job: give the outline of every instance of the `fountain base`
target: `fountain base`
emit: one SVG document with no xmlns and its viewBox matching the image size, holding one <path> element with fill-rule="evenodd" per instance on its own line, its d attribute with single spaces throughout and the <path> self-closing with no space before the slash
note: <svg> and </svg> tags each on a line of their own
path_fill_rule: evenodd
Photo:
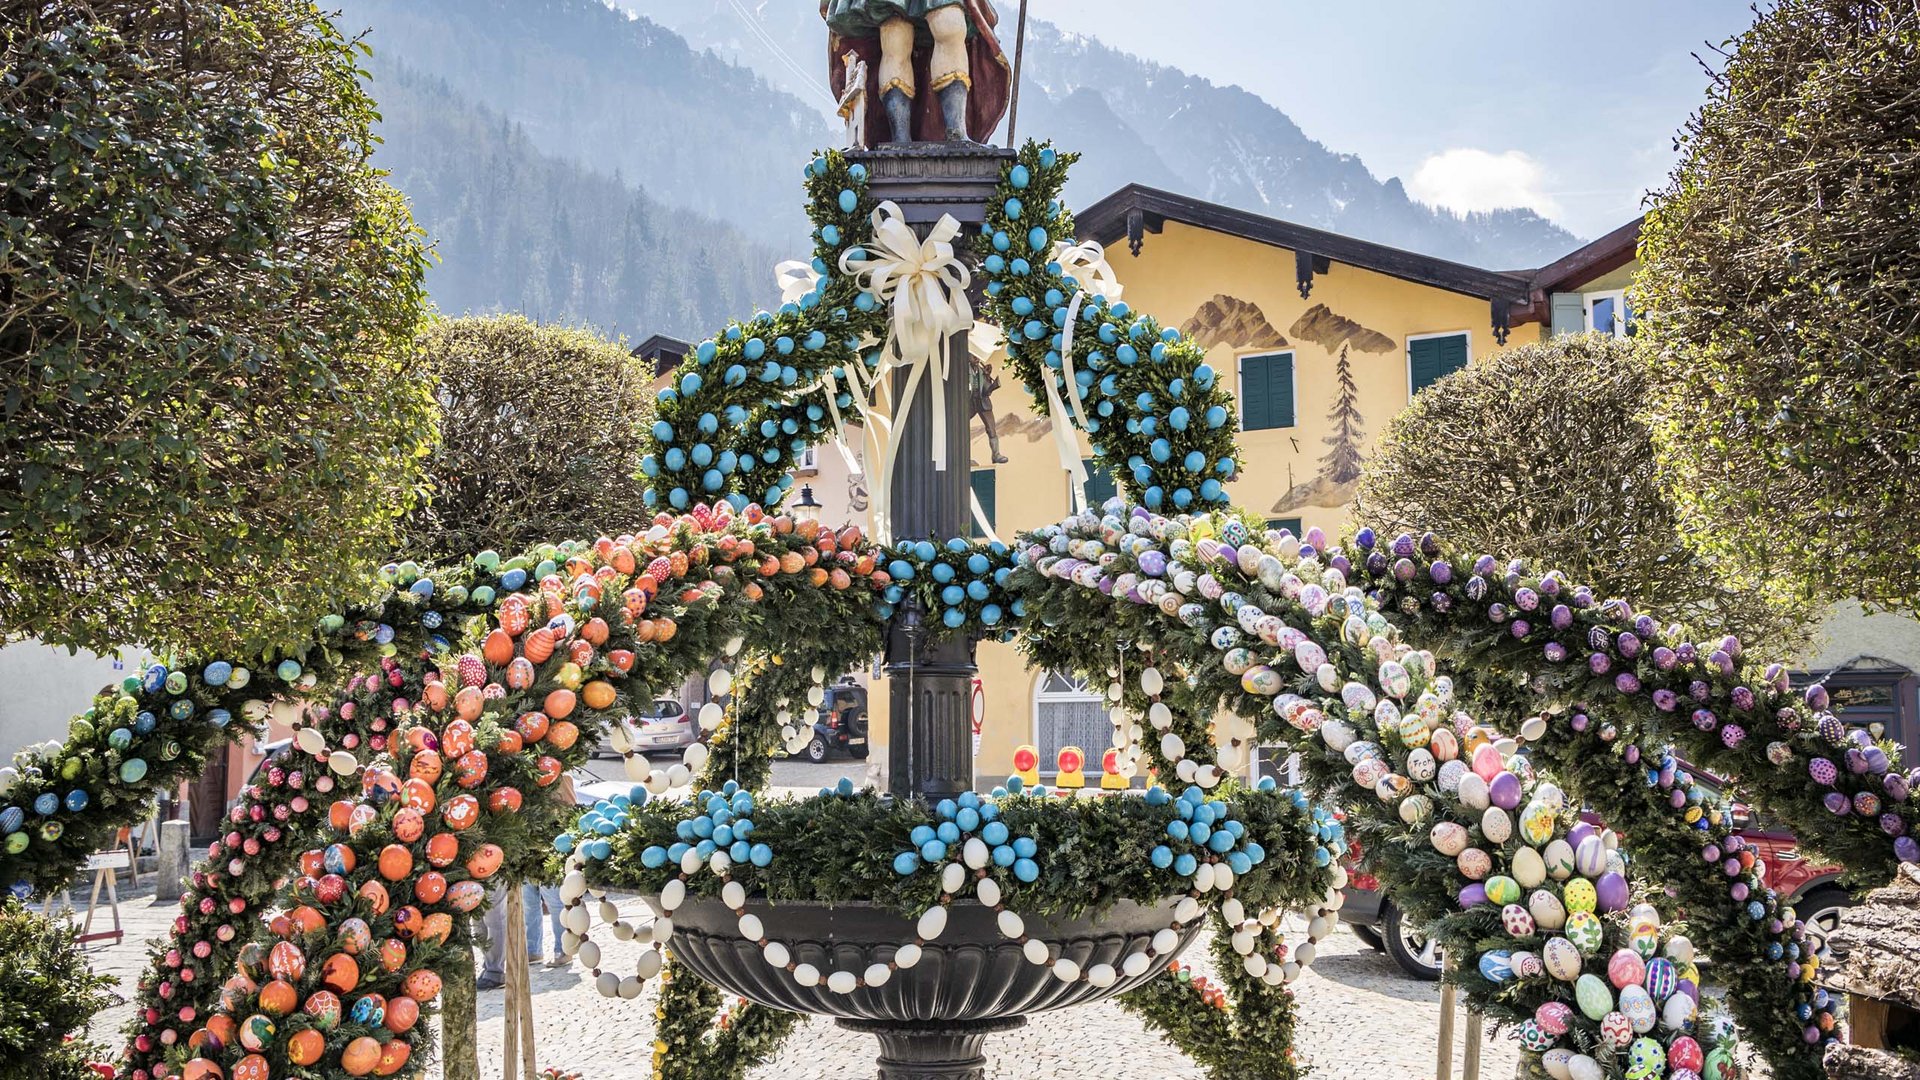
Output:
<svg viewBox="0 0 1920 1080">
<path fill-rule="evenodd" d="M 877 1080 L 986 1080 L 985 1042 L 988 1035 L 1019 1029 L 1027 1023 L 1023 1016 L 969 1022 L 925 1023 L 845 1019 L 836 1021 L 843 1029 L 875 1035 L 880 1044 Z"/>
</svg>

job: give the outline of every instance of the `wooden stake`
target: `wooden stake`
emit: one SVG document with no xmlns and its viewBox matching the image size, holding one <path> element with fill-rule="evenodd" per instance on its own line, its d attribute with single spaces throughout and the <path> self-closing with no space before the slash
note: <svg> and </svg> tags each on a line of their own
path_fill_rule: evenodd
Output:
<svg viewBox="0 0 1920 1080">
<path fill-rule="evenodd" d="M 1483 1027 L 1483 1016 L 1477 1011 L 1471 1008 L 1467 1009 L 1467 1023 L 1464 1041 L 1462 1080 L 1479 1080 Z"/>
<path fill-rule="evenodd" d="M 1443 983 L 1441 991 L 1438 1041 L 1435 1080 L 1451 1080 L 1452 1053 L 1454 1038 L 1454 1026 L 1456 1006 L 1456 987 L 1451 983 Z"/>
<path fill-rule="evenodd" d="M 1008 148 L 1016 147 L 1016 137 L 1018 105 L 1022 78 L 1024 47 L 1027 24 L 1028 5 L 1027 0 L 1021 0 L 1018 17 L 1015 59 L 1013 69 L 1013 79 L 1010 98 L 1008 128 Z"/>
<path fill-rule="evenodd" d="M 535 1080 L 533 1032 L 530 1011 L 530 976 L 525 929 L 523 893 L 518 882 L 506 886 L 505 913 L 505 941 L 503 949 L 504 989 L 503 1080 L 517 1080 L 517 1069 L 524 1068 L 526 1080 Z"/>
</svg>

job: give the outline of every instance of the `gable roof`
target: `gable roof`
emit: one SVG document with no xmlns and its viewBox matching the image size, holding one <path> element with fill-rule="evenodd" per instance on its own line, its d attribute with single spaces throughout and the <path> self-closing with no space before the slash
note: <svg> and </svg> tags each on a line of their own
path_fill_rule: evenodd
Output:
<svg viewBox="0 0 1920 1080">
<path fill-rule="evenodd" d="M 678 367 L 692 348 L 691 343 L 663 334 L 653 334 L 633 348 L 631 355 L 646 360 L 652 361 L 655 367 L 655 377 L 659 378 Z"/>
</svg>

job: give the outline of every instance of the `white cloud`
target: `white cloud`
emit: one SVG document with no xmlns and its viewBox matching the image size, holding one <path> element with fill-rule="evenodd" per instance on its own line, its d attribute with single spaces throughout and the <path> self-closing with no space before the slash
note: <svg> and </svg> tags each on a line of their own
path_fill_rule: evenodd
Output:
<svg viewBox="0 0 1920 1080">
<path fill-rule="evenodd" d="M 1422 161 L 1406 184 L 1409 194 L 1418 200 L 1459 213 L 1514 207 L 1528 207 L 1549 218 L 1558 216 L 1562 207 L 1545 189 L 1546 175 L 1543 166 L 1519 149 L 1497 153 L 1475 148 L 1454 148 L 1430 155 Z"/>
</svg>

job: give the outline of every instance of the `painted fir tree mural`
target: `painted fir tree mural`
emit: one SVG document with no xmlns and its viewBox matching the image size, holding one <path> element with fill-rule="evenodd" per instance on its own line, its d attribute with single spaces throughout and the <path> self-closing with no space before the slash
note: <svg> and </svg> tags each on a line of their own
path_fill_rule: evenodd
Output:
<svg viewBox="0 0 1920 1080">
<path fill-rule="evenodd" d="M 1322 440 L 1331 449 L 1321 460 L 1321 475 L 1334 484 L 1346 484 L 1357 480 L 1361 473 L 1362 457 L 1360 451 L 1364 419 L 1357 409 L 1358 390 L 1352 374 L 1348 346 L 1343 344 L 1339 351 L 1336 368 L 1337 396 L 1328 416 L 1332 432 Z"/>
</svg>

